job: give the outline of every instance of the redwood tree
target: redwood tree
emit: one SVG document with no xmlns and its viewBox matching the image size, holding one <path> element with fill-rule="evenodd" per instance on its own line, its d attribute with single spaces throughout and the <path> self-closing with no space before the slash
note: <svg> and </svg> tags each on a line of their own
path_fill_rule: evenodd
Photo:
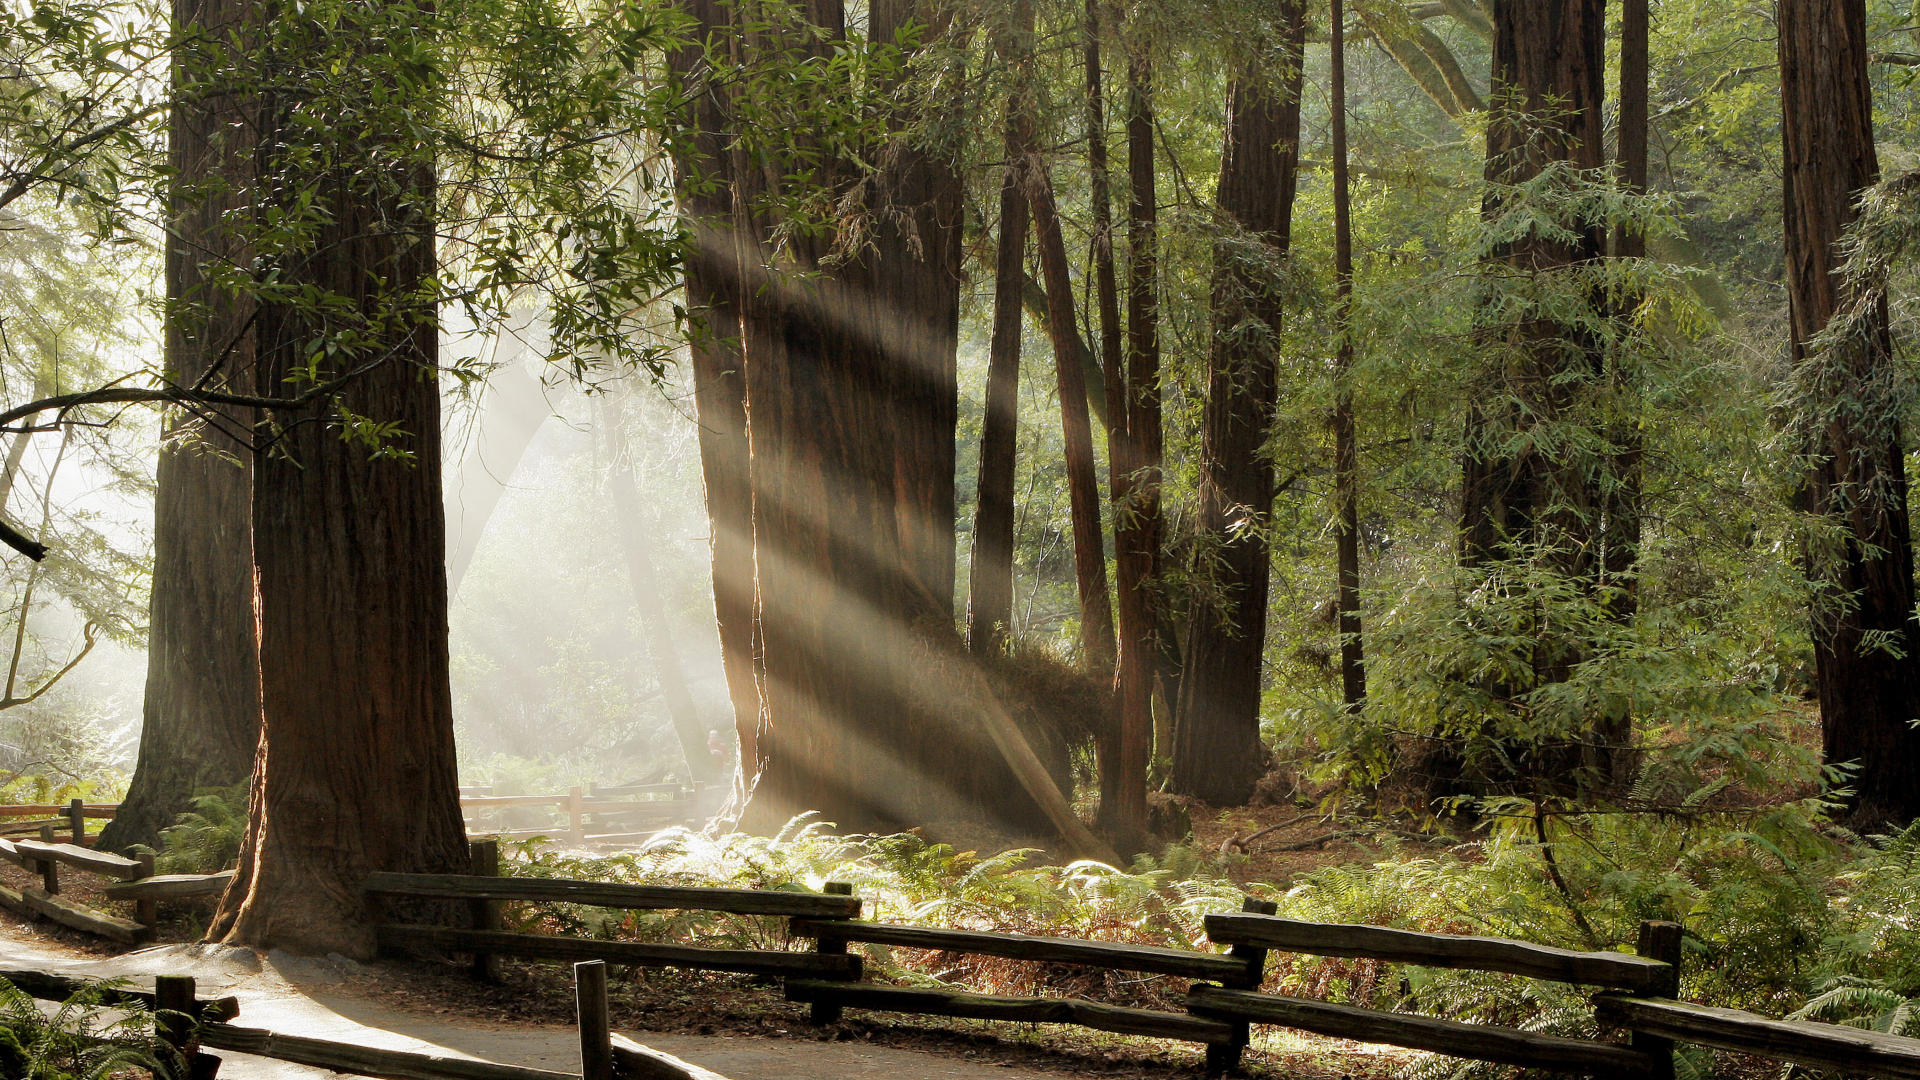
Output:
<svg viewBox="0 0 1920 1080">
<path fill-rule="evenodd" d="M 260 120 L 263 193 L 285 217 L 267 289 L 256 312 L 256 385 L 267 391 L 326 387 L 325 410 L 276 410 L 263 421 L 253 473 L 253 525 L 262 726 L 246 833 L 237 872 L 210 924 L 210 940 L 369 957 L 375 942 L 362 884 L 372 871 L 454 872 L 468 865 L 458 800 L 448 662 L 444 511 L 441 486 L 434 172 L 392 110 L 377 103 L 320 139 L 304 111 L 317 103 L 289 89 L 266 99 Z M 355 11 L 351 36 L 340 27 L 275 26 L 261 67 L 286 79 L 285 66 L 324 73 L 341 40 L 355 41 L 353 59 L 373 70 L 388 62 L 419 78 L 405 46 L 417 30 L 404 12 Z M 378 61 L 359 51 L 384 35 L 394 46 Z"/>
<path fill-rule="evenodd" d="M 251 771 L 259 730 L 259 687 L 254 636 L 249 454 L 236 432 L 245 430 L 245 414 L 210 407 L 169 418 L 156 478 L 154 549 L 147 678 L 139 754 L 131 787 L 99 841 L 104 847 L 159 846 L 159 833 L 186 807 L 197 788 L 243 784 Z M 166 380 L 175 385 L 205 384 L 247 393 L 253 385 L 254 334 L 246 302 L 209 274 L 246 265 L 246 244 L 232 223 L 245 201 L 254 149 L 247 98 L 206 93 L 201 81 L 224 62 L 218 59 L 247 8 L 233 0 L 176 0 L 172 17 L 177 27 L 194 27 L 174 57 L 169 169 L 177 180 L 166 243 L 166 281 L 169 299 L 164 346 Z"/>
<path fill-rule="evenodd" d="M 1591 329 L 1554 313 L 1565 298 L 1554 290 L 1584 289 L 1578 272 L 1605 256 L 1601 222 L 1573 219 L 1567 209 L 1562 232 L 1532 231 L 1494 247 L 1485 258 L 1489 288 L 1509 290 L 1501 303 L 1488 305 L 1480 331 L 1482 376 L 1468 409 L 1463 460 L 1460 561 L 1466 568 L 1550 573 L 1572 582 L 1578 594 L 1594 597 L 1600 584 L 1601 506 L 1612 461 L 1565 434 L 1568 427 L 1595 423 L 1594 392 L 1606 367 L 1603 346 Z M 1570 187 L 1597 173 L 1604 164 L 1604 0 L 1494 4 L 1493 105 L 1487 139 L 1485 218 L 1501 215 L 1511 194 L 1556 169 Z M 1468 769 L 1474 785 L 1583 786 L 1611 780 L 1616 753 L 1628 741 L 1625 715 L 1579 718 L 1585 730 L 1541 732 Z M 1518 680 L 1485 687 L 1496 699 L 1513 700 L 1542 685 L 1564 681 L 1584 656 L 1585 643 L 1547 630 L 1544 623 L 1529 650 L 1530 672 Z"/>
<path fill-rule="evenodd" d="M 694 321 L 689 350 L 701 465 L 709 524 L 710 564 L 723 665 L 742 762 L 755 762 L 760 699 L 754 673 L 754 627 L 752 500 L 748 464 L 741 286 L 752 246 L 752 227 L 743 198 L 735 197 L 747 180 L 727 139 L 726 88 L 709 78 L 708 50 L 727 48 L 732 8 L 712 0 L 682 0 L 694 26 L 686 44 L 668 54 L 669 67 L 689 104 L 685 111 L 687 135 L 675 148 L 676 196 L 694 247 L 684 274 L 688 308 Z"/>
<path fill-rule="evenodd" d="M 1014 22 L 997 49 L 1009 69 L 1012 86 L 1004 109 L 1005 159 L 999 196 L 999 223 L 996 236 L 992 322 L 969 577 L 968 644 L 973 655 L 984 658 L 996 655 L 1004 646 L 1012 624 L 1014 531 L 1014 493 L 1018 419 L 1018 383 L 1023 334 L 1023 305 L 1029 213 L 1021 177 L 1022 152 L 1032 142 L 1032 119 L 1026 99 L 1032 28 L 1032 5 L 1024 0 L 1015 4 Z"/>
<path fill-rule="evenodd" d="M 1283 313 L 1277 278 L 1290 249 L 1292 211 L 1298 175 L 1301 73 L 1306 24 L 1305 0 L 1287 0 L 1276 71 L 1249 69 L 1237 73 L 1228 91 L 1227 132 L 1217 196 L 1223 228 L 1237 235 L 1216 245 L 1213 287 L 1213 326 L 1199 468 L 1199 586 L 1192 597 L 1169 789 L 1217 804 L 1241 804 L 1250 798 L 1263 767 L 1258 715 L 1269 588 L 1269 543 L 1265 532 L 1275 487 L 1274 467 L 1264 448 L 1278 403 L 1278 334 Z"/>
<path fill-rule="evenodd" d="M 1785 183 L 1784 213 L 1793 356 L 1802 393 L 1800 424 L 1810 465 L 1802 483 L 1801 501 L 1819 524 L 1808 544 L 1808 574 L 1815 584 L 1813 636 L 1826 761 L 1860 765 L 1846 816 L 1862 828 L 1904 823 L 1920 815 L 1920 734 L 1911 725 L 1920 708 L 1914 664 L 1920 645 L 1914 621 L 1913 557 L 1899 405 L 1875 390 L 1895 363 L 1884 295 L 1873 297 L 1842 334 L 1818 346 L 1814 339 L 1860 297 L 1860 285 L 1840 275 L 1838 245 L 1855 214 L 1856 199 L 1877 177 L 1864 0 L 1783 0 L 1778 6 L 1778 51 L 1781 70 Z"/>
</svg>

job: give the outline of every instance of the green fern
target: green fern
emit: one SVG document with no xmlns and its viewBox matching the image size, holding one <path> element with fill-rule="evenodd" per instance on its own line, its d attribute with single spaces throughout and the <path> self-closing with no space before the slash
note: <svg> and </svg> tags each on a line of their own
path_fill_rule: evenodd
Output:
<svg viewBox="0 0 1920 1080">
<path fill-rule="evenodd" d="M 64 1001 L 49 1017 L 33 998 L 0 977 L 0 1075 L 10 1080 L 104 1080 L 130 1070 L 145 1070 L 157 1080 L 185 1080 L 187 1065 L 179 1053 L 154 1037 L 152 1013 L 144 1011 L 103 1010 L 100 990 L 89 988 Z"/>
<path fill-rule="evenodd" d="M 243 787 L 207 789 L 192 800 L 193 809 L 178 816 L 174 825 L 161 831 L 162 849 L 157 855 L 156 868 L 163 873 L 213 873 L 236 866 L 247 826 L 247 790 Z"/>
</svg>

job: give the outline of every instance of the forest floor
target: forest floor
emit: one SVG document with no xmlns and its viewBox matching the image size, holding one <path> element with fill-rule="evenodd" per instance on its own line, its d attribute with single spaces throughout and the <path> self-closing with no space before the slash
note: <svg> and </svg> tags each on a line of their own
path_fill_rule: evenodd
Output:
<svg viewBox="0 0 1920 1080">
<path fill-rule="evenodd" d="M 701 973 L 628 969 L 613 981 L 614 1028 L 647 1044 L 738 1080 L 821 1077 L 914 1080 L 1037 1080 L 1041 1077 L 1196 1077 L 1201 1075 L 1201 1049 L 1191 1044 L 1111 1035 L 1061 1026 L 979 1022 L 852 1011 L 840 1025 L 819 1030 L 808 1024 L 806 1006 L 783 1001 L 776 980 Z M 394 960 L 363 964 L 172 944 L 122 955 L 97 939 L 0 912 L 0 965 L 139 976 L 178 971 L 201 977 L 203 993 L 234 993 L 242 998 L 241 1025 L 404 1048 L 431 1047 L 528 1065 L 576 1069 L 572 998 L 564 966 L 504 963 L 501 983 L 481 984 L 442 965 Z M 1300 871 L 1372 858 L 1349 830 L 1284 801 L 1276 805 L 1225 811 L 1190 805 L 1194 845 L 1217 853 L 1268 827 L 1276 828 L 1244 845 L 1252 851 L 1233 865 L 1233 877 L 1281 885 Z M 1259 1080 L 1386 1077 L 1410 1062 L 1409 1053 L 1264 1029 L 1246 1056 L 1246 1074 Z M 202 934 L 209 906 L 169 905 L 158 941 L 192 943 Z M 238 1058 L 222 1076 L 293 1080 L 334 1074 Z M 63 895 L 111 910 L 86 874 L 63 874 Z M 0 865 L 0 881 L 17 887 L 35 882 L 15 868 Z"/>
</svg>

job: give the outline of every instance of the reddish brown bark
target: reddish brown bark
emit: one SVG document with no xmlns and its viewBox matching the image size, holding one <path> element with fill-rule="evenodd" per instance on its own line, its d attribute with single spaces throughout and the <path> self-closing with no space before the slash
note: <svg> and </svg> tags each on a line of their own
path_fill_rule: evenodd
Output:
<svg viewBox="0 0 1920 1080">
<path fill-rule="evenodd" d="M 440 401 L 434 377 L 438 331 L 431 293 L 435 262 L 432 172 L 369 140 L 359 148 L 382 168 L 343 162 L 309 181 L 329 225 L 312 249 L 282 259 L 281 279 L 314 288 L 345 308 L 327 315 L 268 304 L 259 310 L 257 384 L 263 391 L 287 387 L 308 362 L 308 341 L 349 324 L 386 358 L 339 391 L 336 408 L 397 427 L 389 445 L 412 460 L 379 459 L 309 413 L 275 415 L 274 450 L 254 460 L 253 526 L 262 723 L 247 832 L 236 877 L 220 902 L 208 938 L 227 943 L 364 957 L 373 953 L 372 920 L 360 886 L 371 871 L 456 872 L 468 864 L 458 800 L 448 662 L 444 516 L 440 469 Z M 271 111 L 261 127 L 277 146 L 285 116 Z M 292 163 L 270 155 L 270 169 L 291 168 Z"/>
<path fill-rule="evenodd" d="M 1217 804 L 1242 804 L 1250 797 L 1262 770 L 1264 754 L 1259 735 L 1259 703 L 1269 588 L 1269 544 L 1264 532 L 1274 493 L 1274 472 L 1265 444 L 1278 401 L 1278 335 L 1283 312 L 1269 265 L 1252 266 L 1232 255 L 1233 245 L 1217 245 L 1213 295 L 1214 332 L 1203 421 L 1197 523 L 1205 564 L 1197 569 L 1209 582 L 1192 598 L 1169 789 Z M 1285 8 L 1287 73 L 1244 72 L 1229 89 L 1228 128 L 1217 197 L 1226 224 L 1260 243 L 1263 258 L 1276 262 L 1288 256 L 1297 179 L 1301 73 L 1306 21 L 1304 0 L 1289 0 Z"/>
<path fill-rule="evenodd" d="M 132 783 L 114 820 L 102 831 L 102 846 L 159 845 L 158 833 L 188 806 L 196 788 L 241 784 L 248 777 L 259 736 L 259 691 L 252 604 L 251 479 L 246 448 L 232 433 L 245 430 L 249 416 L 214 412 L 212 422 L 199 425 L 196 445 L 164 440 L 156 479 L 154 557 L 147 677 L 139 755 Z M 176 0 L 174 23 L 205 31 L 187 36 L 174 62 L 175 101 L 170 124 L 169 163 L 178 187 L 170 204 L 173 220 L 166 242 L 166 277 L 169 300 L 165 342 L 166 378 L 175 385 L 192 385 L 215 368 L 209 384 L 249 393 L 255 352 L 245 304 L 207 283 L 207 264 L 246 262 L 246 253 L 229 222 L 246 200 L 253 153 L 247 102 L 239 97 L 183 93 L 181 87 L 205 76 L 236 26 L 245 6 L 225 0 Z M 175 416 L 167 421 L 170 437 L 187 419 Z"/>
<path fill-rule="evenodd" d="M 1474 566 L 1547 542 L 1561 571 L 1577 579 L 1593 578 L 1598 494 L 1593 471 L 1567 453 L 1554 456 L 1512 436 L 1516 426 L 1555 422 L 1569 413 L 1581 381 L 1577 376 L 1600 370 L 1595 345 L 1574 328 L 1536 317 L 1517 327 L 1500 328 L 1520 357 L 1505 364 L 1504 380 L 1470 410 L 1463 480 L 1462 562 Z M 1604 0 L 1552 0 L 1542 3 L 1496 3 L 1493 78 L 1495 109 L 1488 131 L 1487 179 L 1503 186 L 1526 182 L 1554 161 L 1597 170 L 1603 163 Z M 1537 236 L 1510 243 L 1495 253 L 1493 261 L 1522 274 L 1538 274 L 1598 258 L 1602 253 L 1599 229 L 1588 226 L 1574 244 Z M 1498 189 L 1488 202 L 1487 213 L 1497 210 Z M 1565 657 L 1547 663 L 1564 669 Z M 1516 442 L 1528 449 L 1508 451 Z"/>
<path fill-rule="evenodd" d="M 1863 0 L 1782 0 L 1778 7 L 1785 178 L 1784 212 L 1793 354 L 1813 397 L 1806 407 L 1821 410 L 1806 450 L 1815 456 L 1801 495 L 1804 506 L 1840 536 L 1814 538 L 1809 545 L 1809 575 L 1817 584 L 1813 632 L 1826 761 L 1859 765 L 1846 818 L 1861 828 L 1903 824 L 1920 815 L 1920 735 L 1909 724 L 1920 708 L 1913 665 L 1920 648 L 1914 620 L 1913 560 L 1902 437 L 1896 415 L 1856 415 L 1877 410 L 1869 385 L 1895 363 L 1884 298 L 1873 304 L 1860 330 L 1817 354 L 1808 345 L 1841 309 L 1857 301 L 1859 286 L 1836 273 L 1839 241 L 1855 216 L 1858 194 L 1878 179 L 1866 45 L 1867 23 Z"/>
<path fill-rule="evenodd" d="M 760 704 L 754 669 L 754 625 L 752 495 L 749 481 L 741 286 L 746 276 L 745 261 L 753 257 L 752 227 L 741 191 L 746 180 L 734 166 L 735 154 L 726 143 L 725 88 L 703 80 L 706 50 L 727 48 L 729 8 L 715 0 L 684 0 L 684 10 L 696 23 L 688 45 L 669 55 L 670 70 L 684 87 L 705 91 L 690 95 L 690 136 L 675 155 L 677 194 L 697 250 L 686 271 L 687 307 L 696 320 L 689 350 L 703 480 L 709 520 L 709 552 L 722 661 L 743 762 L 756 762 Z"/>
<path fill-rule="evenodd" d="M 1468 413 L 1463 460 L 1461 565 L 1487 566 L 1511 559 L 1527 560 L 1591 591 L 1600 585 L 1603 510 L 1612 460 L 1579 448 L 1578 440 L 1530 438 L 1531 431 L 1560 424 L 1596 422 L 1594 390 L 1606 371 L 1605 351 L 1591 330 L 1538 313 L 1485 325 L 1488 384 L 1476 392 Z M 1494 5 L 1493 112 L 1489 122 L 1485 216 L 1498 214 L 1505 191 L 1559 164 L 1595 173 L 1606 164 L 1603 120 L 1604 0 L 1554 0 L 1541 3 L 1506 3 Z M 1629 734 L 1626 715 L 1593 718 L 1586 731 L 1541 735 L 1469 768 L 1473 788 L 1588 788 L 1610 782 Z M 1542 283 L 1604 256 L 1604 232 L 1599 222 L 1570 222 L 1575 240 L 1533 234 L 1498 247 L 1487 260 L 1490 279 Z M 1496 685 L 1486 688 L 1499 698 L 1566 679 L 1584 655 L 1584 642 L 1543 634 L 1531 646 L 1532 675 L 1519 685 Z"/>
<path fill-rule="evenodd" d="M 877 192 L 873 259 L 885 272 L 875 276 L 877 317 L 892 322 L 897 516 L 901 549 L 914 617 L 945 633 L 954 620 L 956 513 L 955 481 L 958 410 L 957 364 L 962 246 L 963 188 L 953 155 L 913 137 L 898 137 L 889 145 L 874 185 Z M 946 3 L 933 0 L 872 0 L 869 35 L 877 42 L 895 42 L 911 27 L 929 41 L 945 31 Z M 918 100 L 919 106 L 904 105 L 898 122 L 903 131 L 926 119 L 926 108 L 960 94 L 961 87 L 902 87 L 895 93 L 898 101 Z"/>
</svg>

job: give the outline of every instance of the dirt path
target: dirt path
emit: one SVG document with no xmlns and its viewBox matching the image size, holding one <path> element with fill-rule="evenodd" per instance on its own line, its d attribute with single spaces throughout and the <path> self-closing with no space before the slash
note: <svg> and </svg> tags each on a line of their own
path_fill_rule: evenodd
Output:
<svg viewBox="0 0 1920 1080">
<path fill-rule="evenodd" d="M 150 985 L 154 974 L 194 975 L 202 997 L 233 995 L 241 1001 L 240 1025 L 384 1048 L 471 1057 L 569 1072 L 578 1068 L 577 1034 L 568 1026 L 474 1022 L 447 1013 L 402 1011 L 355 992 L 355 982 L 368 969 L 344 958 L 317 959 L 208 945 L 165 945 L 104 959 L 48 942 L 0 937 L 0 968 L 27 968 L 101 978 L 125 977 Z M 1049 1074 L 1003 1065 L 979 1064 L 903 1049 L 845 1042 L 630 1033 L 642 1043 L 737 1080 L 1052 1080 Z M 342 1074 L 223 1052 L 222 1080 L 318 1080 Z"/>
</svg>

